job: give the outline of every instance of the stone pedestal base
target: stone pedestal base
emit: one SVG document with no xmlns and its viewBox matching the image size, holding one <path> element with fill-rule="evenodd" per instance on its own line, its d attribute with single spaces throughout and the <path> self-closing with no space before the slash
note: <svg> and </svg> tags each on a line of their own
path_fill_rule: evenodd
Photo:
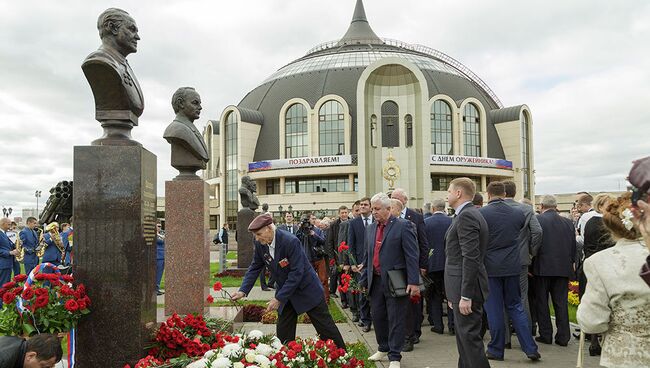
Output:
<svg viewBox="0 0 650 368">
<path fill-rule="evenodd" d="M 78 328 L 76 358 L 76 366 L 81 368 L 100 367 L 122 367 L 127 363 L 133 365 L 145 355 L 145 348 L 149 343 L 152 331 L 156 326 L 155 249 L 156 191 L 156 156 L 140 146 L 76 146 L 74 150 L 74 197 L 73 202 L 75 238 L 74 256 L 75 264 L 73 269 L 76 282 L 83 283 L 92 302 L 90 314 L 81 319 Z"/>
<path fill-rule="evenodd" d="M 259 214 L 248 208 L 244 208 L 238 211 L 237 220 L 237 267 L 247 269 L 250 265 L 252 261 L 254 251 L 253 242 L 254 237 L 252 233 L 248 231 L 248 227 L 253 220 Z"/>
<path fill-rule="evenodd" d="M 166 232 L 165 243 L 165 315 L 176 313 L 183 315 L 192 313 L 202 315 L 207 312 L 207 300 L 210 276 L 208 227 L 209 229 L 208 186 L 203 180 L 174 180 L 165 182 L 165 228 Z"/>
</svg>

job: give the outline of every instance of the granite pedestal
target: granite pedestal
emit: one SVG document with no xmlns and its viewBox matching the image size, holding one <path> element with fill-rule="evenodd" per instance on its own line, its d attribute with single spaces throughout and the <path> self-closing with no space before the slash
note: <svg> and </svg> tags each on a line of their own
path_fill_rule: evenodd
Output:
<svg viewBox="0 0 650 368">
<path fill-rule="evenodd" d="M 156 257 L 155 251 L 156 191 L 156 156 L 140 146 L 76 146 L 74 150 L 74 226 L 75 230 L 74 271 L 76 282 L 85 284 L 89 296 L 92 300 L 91 313 L 80 320 L 78 328 L 76 360 L 78 368 L 111 367 L 122 367 L 127 363 L 133 365 L 143 356 L 151 334 L 156 325 L 156 290 L 155 279 Z"/>
<path fill-rule="evenodd" d="M 254 251 L 253 240 L 253 234 L 248 231 L 248 227 L 253 220 L 259 214 L 248 208 L 244 208 L 238 211 L 237 220 L 237 267 L 240 268 L 247 269 L 250 265 L 252 261 Z"/>
<path fill-rule="evenodd" d="M 183 315 L 192 313 L 202 315 L 207 312 L 207 304 L 206 299 L 209 294 L 210 267 L 209 262 L 209 243 L 208 232 L 209 226 L 208 185 L 202 180 L 177 180 L 167 181 L 165 189 L 165 221 L 166 229 L 165 245 L 166 249 L 165 260 L 165 315 L 176 313 Z"/>
</svg>

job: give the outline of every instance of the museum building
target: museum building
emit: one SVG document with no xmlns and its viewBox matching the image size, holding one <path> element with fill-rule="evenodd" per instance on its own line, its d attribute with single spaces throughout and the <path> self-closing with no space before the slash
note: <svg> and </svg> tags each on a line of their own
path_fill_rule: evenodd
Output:
<svg viewBox="0 0 650 368">
<path fill-rule="evenodd" d="M 396 187 L 404 188 L 410 196 L 409 207 L 417 208 L 437 197 L 446 198 L 447 185 L 454 177 L 467 176 L 473 179 L 480 191 L 485 192 L 487 184 L 494 180 L 514 180 L 518 186 L 518 197 L 534 198 L 534 177 L 532 147 L 532 114 L 526 105 L 504 107 L 494 92 L 474 73 L 455 59 L 432 48 L 378 37 L 368 22 L 362 1 L 357 0 L 351 24 L 342 39 L 321 44 L 308 51 L 306 55 L 279 69 L 246 95 L 239 104 L 225 107 L 218 121 L 210 120 L 203 133 L 211 156 L 203 176 L 211 189 L 211 229 L 226 221 L 234 228 L 239 207 L 239 189 L 241 176 L 248 175 L 256 181 L 258 198 L 277 216 L 286 211 L 316 210 L 322 213 L 333 213 L 341 205 L 349 206 L 357 199 Z"/>
</svg>

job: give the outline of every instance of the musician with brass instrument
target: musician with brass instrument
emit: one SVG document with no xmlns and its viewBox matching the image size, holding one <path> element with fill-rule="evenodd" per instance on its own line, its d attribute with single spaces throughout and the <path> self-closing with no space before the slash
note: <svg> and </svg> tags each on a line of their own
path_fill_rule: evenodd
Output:
<svg viewBox="0 0 650 368">
<path fill-rule="evenodd" d="M 15 249 L 14 243 L 10 240 L 6 234 L 10 227 L 11 222 L 8 218 L 0 218 L 0 285 L 1 285 L 10 281 L 15 258 L 19 253 L 19 251 Z"/>
<path fill-rule="evenodd" d="M 10 225 L 10 229 L 5 233 L 14 246 L 14 249 L 16 249 L 18 244 L 18 234 L 16 230 L 17 226 L 16 222 L 12 221 L 11 221 Z M 13 268 L 13 275 L 15 276 L 21 273 L 21 271 L 20 262 L 15 258 L 14 257 L 13 265 L 12 270 Z"/>
<path fill-rule="evenodd" d="M 59 224 L 56 222 L 52 222 L 46 226 L 45 230 L 45 234 L 43 236 L 43 240 L 45 244 L 45 248 L 43 252 L 43 256 L 42 261 L 44 263 L 49 262 L 56 266 L 60 266 L 65 253 L 65 246 L 62 240 L 61 236 L 59 232 Z"/>
<path fill-rule="evenodd" d="M 24 263 L 25 272 L 28 276 L 31 271 L 39 262 L 39 258 L 36 253 L 40 238 L 35 229 L 39 221 L 34 217 L 28 217 L 26 221 L 26 226 L 19 232 L 19 239 L 21 243 L 21 255 L 16 257 L 17 260 Z M 17 248 L 18 250 L 18 243 Z"/>
</svg>

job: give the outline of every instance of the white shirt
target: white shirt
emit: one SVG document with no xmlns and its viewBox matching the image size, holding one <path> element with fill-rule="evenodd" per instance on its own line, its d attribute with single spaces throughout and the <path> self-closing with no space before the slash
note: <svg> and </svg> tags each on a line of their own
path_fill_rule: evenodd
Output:
<svg viewBox="0 0 650 368">
<path fill-rule="evenodd" d="M 579 219 L 578 223 L 579 235 L 576 235 L 576 239 L 577 245 L 581 245 L 580 246 L 584 245 L 584 235 L 585 227 L 588 221 L 599 213 L 592 209 L 591 210 L 585 213 L 583 213 Z"/>
<path fill-rule="evenodd" d="M 372 215 L 370 215 L 366 217 L 362 215 L 361 215 L 364 225 L 364 226 L 368 226 L 373 223 L 373 219 Z"/>
<path fill-rule="evenodd" d="M 275 233 L 272 242 L 268 245 L 269 247 L 269 253 L 272 258 L 274 258 L 275 246 L 276 239 L 276 235 Z"/>
<path fill-rule="evenodd" d="M 401 212 L 400 217 L 404 219 L 406 215 L 407 207 L 406 208 L 405 206 Z"/>
<path fill-rule="evenodd" d="M 471 205 L 471 201 L 467 201 L 461 204 L 457 207 L 455 209 L 455 215 L 459 215 L 458 214 L 465 206 L 469 204 Z"/>
</svg>

